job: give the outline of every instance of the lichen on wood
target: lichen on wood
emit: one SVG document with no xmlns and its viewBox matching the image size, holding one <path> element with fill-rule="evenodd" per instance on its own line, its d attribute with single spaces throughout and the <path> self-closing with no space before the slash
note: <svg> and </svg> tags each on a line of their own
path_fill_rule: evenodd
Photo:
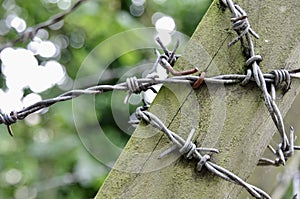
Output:
<svg viewBox="0 0 300 199">
<path fill-rule="evenodd" d="M 243 87 L 239 85 L 223 86 L 208 85 L 202 86 L 197 90 L 193 90 L 190 85 L 180 86 L 168 85 L 160 91 L 152 106 L 150 111 L 159 116 L 164 112 L 165 124 L 171 129 L 185 138 L 192 128 L 196 128 L 197 132 L 194 139 L 200 146 L 218 148 L 220 153 L 212 156 L 212 161 L 233 172 L 243 179 L 247 179 L 251 174 L 276 130 L 264 104 L 261 92 L 253 82 Z M 96 196 L 97 199 L 104 198 L 239 198 L 241 187 L 223 180 L 204 169 L 199 174 L 195 170 L 195 162 L 173 156 L 161 159 L 157 159 L 160 152 L 170 145 L 168 139 L 161 133 L 142 123 L 136 130 L 108 177 Z M 289 67 L 299 68 L 298 55 L 291 59 L 289 55 L 299 47 L 300 16 L 297 12 L 300 8 L 300 1 L 289 0 L 284 2 L 268 0 L 264 1 L 256 0 L 249 1 L 239 0 L 238 2 L 248 13 L 251 24 L 254 30 L 260 35 L 260 39 L 255 42 L 256 52 L 261 54 L 264 59 L 261 66 L 263 72 L 269 72 L 273 69 Z M 236 35 L 231 29 L 230 19 L 231 15 L 228 10 L 224 11 L 220 8 L 218 0 L 213 3 L 195 31 L 186 48 L 183 55 L 176 64 L 176 69 L 189 69 L 197 65 L 201 71 L 207 69 L 207 76 L 219 74 L 237 73 L 242 75 L 245 71 L 245 60 L 240 43 L 228 48 L 228 44 Z M 292 89 L 283 96 L 280 96 L 277 102 L 281 111 L 285 115 L 300 89 L 298 80 L 292 82 Z M 139 153 L 144 155 L 138 161 L 125 153 Z M 139 138 L 138 133 L 153 135 L 146 138 Z M 127 172 L 121 169 L 125 164 L 128 168 Z"/>
</svg>

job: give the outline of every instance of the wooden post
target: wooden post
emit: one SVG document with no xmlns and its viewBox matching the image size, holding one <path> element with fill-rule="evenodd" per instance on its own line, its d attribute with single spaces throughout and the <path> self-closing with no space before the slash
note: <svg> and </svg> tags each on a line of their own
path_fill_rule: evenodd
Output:
<svg viewBox="0 0 300 199">
<path fill-rule="evenodd" d="M 165 120 L 165 124 L 171 129 L 185 138 L 194 126 L 197 132 L 193 139 L 201 146 L 218 148 L 221 152 L 212 156 L 212 161 L 236 174 L 243 179 L 247 179 L 256 167 L 258 160 L 262 155 L 276 130 L 264 104 L 261 92 L 253 82 L 244 87 L 240 85 L 224 86 L 206 85 L 195 91 L 189 85 L 183 86 L 168 85 L 160 91 L 150 111 Z M 242 188 L 226 181 L 210 173 L 205 169 L 198 174 L 195 170 L 196 162 L 187 160 L 183 158 L 176 158 L 176 153 L 157 160 L 158 155 L 171 144 L 164 135 L 150 126 L 142 123 L 137 129 L 95 198 L 106 198 L 238 198 Z M 285 1 L 261 0 L 239 0 L 235 2 L 247 11 L 252 27 L 260 36 L 260 40 L 255 40 L 256 53 L 262 55 L 263 59 L 260 66 L 263 72 L 269 72 L 273 69 L 288 68 L 299 68 L 300 28 L 300 1 L 290 0 Z M 228 44 L 237 34 L 231 30 L 230 18 L 232 14 L 227 10 L 223 11 L 219 6 L 219 1 L 215 0 L 200 23 L 186 48 L 183 56 L 176 64 L 176 69 L 188 69 L 197 65 L 201 71 L 207 69 L 207 76 L 232 73 L 245 74 L 245 60 L 240 42 L 228 49 Z M 291 90 L 283 96 L 279 96 L 277 103 L 284 116 L 287 112 L 300 89 L 300 80 L 293 80 Z"/>
</svg>

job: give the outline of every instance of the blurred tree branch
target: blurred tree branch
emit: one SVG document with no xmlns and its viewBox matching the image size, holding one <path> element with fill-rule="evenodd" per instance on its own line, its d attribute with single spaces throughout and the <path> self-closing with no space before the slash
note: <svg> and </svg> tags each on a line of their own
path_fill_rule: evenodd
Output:
<svg viewBox="0 0 300 199">
<path fill-rule="evenodd" d="M 29 38 L 32 39 L 40 29 L 48 27 L 62 20 L 68 15 L 78 8 L 81 4 L 89 0 L 79 0 L 71 6 L 67 11 L 62 12 L 50 17 L 47 21 L 42 22 L 32 27 L 28 27 L 21 35 L 12 41 L 1 47 L 0 48 L 0 52 L 5 48 L 13 46 L 20 42 L 26 42 Z"/>
</svg>

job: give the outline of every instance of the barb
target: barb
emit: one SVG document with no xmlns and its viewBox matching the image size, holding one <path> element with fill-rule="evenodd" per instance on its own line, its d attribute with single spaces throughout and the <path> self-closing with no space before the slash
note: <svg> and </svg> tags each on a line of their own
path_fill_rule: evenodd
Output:
<svg viewBox="0 0 300 199">
<path fill-rule="evenodd" d="M 291 71 L 283 70 L 276 70 L 271 72 L 271 75 L 273 75 L 274 81 L 270 83 L 271 91 L 271 95 L 267 88 L 268 81 L 266 76 L 262 72 L 259 66 L 259 62 L 262 61 L 262 57 L 255 54 L 254 45 L 252 40 L 251 35 L 256 38 L 260 37 L 251 29 L 247 14 L 241 7 L 231 1 L 233 0 L 220 0 L 226 6 L 227 6 L 233 15 L 233 17 L 231 20 L 233 28 L 237 33 L 238 35 L 233 41 L 228 44 L 231 46 L 241 39 L 242 45 L 243 43 L 242 37 L 243 39 L 244 35 L 248 44 L 250 58 L 246 61 L 246 65 L 250 68 L 247 71 L 247 77 L 243 83 L 246 84 L 250 79 L 254 78 L 257 85 L 263 93 L 265 104 L 279 133 L 281 137 L 281 142 L 278 146 L 277 153 L 274 153 L 277 157 L 274 163 L 277 162 L 283 165 L 285 165 L 286 158 L 283 154 L 288 152 L 290 147 L 289 141 L 286 135 L 283 118 L 279 109 L 275 101 L 276 99 L 276 87 L 282 86 L 283 81 L 285 84 L 282 88 L 283 92 L 285 92 L 290 88 L 291 80 L 291 73 L 297 72 L 298 70 Z M 280 159 L 277 161 L 278 157 Z M 265 159 L 260 160 L 264 161 Z"/>
<path fill-rule="evenodd" d="M 181 155 L 185 155 L 189 159 L 193 158 L 198 160 L 197 167 L 196 165 L 197 171 L 201 171 L 203 167 L 206 167 L 209 171 L 218 176 L 226 180 L 244 187 L 250 194 L 256 198 L 272 198 L 268 194 L 253 185 L 249 184 L 228 170 L 210 161 L 210 155 L 206 154 L 202 155 L 201 152 L 211 152 L 218 153 L 218 149 L 208 148 L 199 148 L 192 142 L 192 138 L 195 131 L 193 128 L 185 141 L 181 136 L 180 136 L 166 127 L 160 119 L 155 115 L 150 112 L 141 110 L 139 107 L 136 112 L 139 119 L 143 119 L 146 122 L 150 124 L 154 127 L 160 129 L 170 140 L 174 144 L 171 148 L 161 154 L 158 158 L 161 158 L 166 155 L 175 150 L 177 150 Z"/>
<path fill-rule="evenodd" d="M 168 72 L 175 76 L 188 75 L 198 72 L 198 68 L 196 67 L 193 69 L 182 71 L 177 71 L 173 69 L 173 67 L 175 63 L 180 56 L 181 55 L 176 55 L 176 50 L 178 49 L 179 45 L 179 41 L 177 41 L 173 50 L 171 51 L 168 50 L 166 46 L 165 47 L 159 37 L 157 37 L 156 40 L 162 49 L 164 53 L 162 54 L 161 55 L 157 49 L 156 48 L 155 52 L 157 56 L 157 59 L 154 65 L 154 68 L 156 68 L 157 64 L 159 64 L 167 70 L 167 72 Z"/>
<path fill-rule="evenodd" d="M 237 32 L 238 36 L 231 41 L 228 46 L 230 46 L 229 47 L 233 45 L 238 41 L 242 39 L 242 37 L 250 33 L 252 35 L 256 38 L 257 38 L 258 40 L 259 36 L 250 26 L 250 25 L 247 14 L 239 5 L 235 4 L 230 0 L 222 0 L 223 5 L 227 6 L 230 10 L 232 12 L 233 16 L 231 19 L 232 25 L 233 30 L 234 30 Z"/>
<path fill-rule="evenodd" d="M 276 98 L 276 88 L 281 87 L 285 93 L 289 89 L 292 78 L 297 78 L 297 76 L 292 74 L 298 73 L 300 69 L 296 69 L 291 71 L 283 70 L 276 70 L 267 74 L 263 74 L 258 64 L 262 59 L 260 55 L 255 55 L 254 50 L 254 46 L 250 34 L 257 38 L 259 36 L 251 29 L 247 14 L 242 8 L 235 4 L 230 0 L 221 0 L 234 15 L 231 21 L 234 29 L 239 35 L 228 45 L 230 46 L 246 37 L 250 50 L 250 57 L 245 63 L 249 67 L 246 75 L 234 74 L 221 75 L 210 77 L 205 77 L 205 72 L 202 72 L 199 77 L 190 75 L 198 72 L 198 68 L 182 71 L 177 71 L 173 69 L 174 64 L 180 56 L 175 53 L 179 45 L 178 41 L 172 51 L 169 51 L 157 37 L 156 40 L 163 50 L 162 55 L 156 48 L 157 59 L 153 67 L 154 72 L 159 64 L 174 76 L 163 79 L 155 76 L 146 78 L 129 77 L 125 82 L 114 85 L 98 85 L 83 89 L 72 90 L 54 98 L 43 100 L 21 110 L 12 112 L 9 114 L 0 114 L 0 123 L 7 126 L 9 134 L 12 135 L 11 125 L 33 113 L 40 110 L 53 105 L 56 103 L 73 99 L 82 95 L 93 95 L 115 90 L 124 91 L 128 92 L 124 102 L 127 103 L 132 93 L 140 93 L 149 89 L 153 89 L 153 85 L 170 83 L 175 84 L 189 84 L 195 89 L 199 88 L 201 84 L 205 83 L 218 84 L 239 84 L 244 85 L 250 82 L 255 82 L 262 91 L 265 99 L 265 103 L 282 138 L 282 142 L 278 146 L 277 151 L 270 146 L 269 148 L 277 157 L 275 161 L 265 158 L 261 159 L 259 163 L 266 165 L 276 165 L 284 164 L 288 157 L 292 156 L 295 150 L 300 150 L 300 146 L 294 146 L 294 132 L 291 130 L 290 140 L 287 139 L 281 114 L 275 102 Z M 257 198 L 270 198 L 270 196 L 259 188 L 249 184 L 228 170 L 210 161 L 210 153 L 219 153 L 218 149 L 198 147 L 192 142 L 193 135 L 196 129 L 192 129 L 186 140 L 184 139 L 166 127 L 157 116 L 147 111 L 150 104 L 145 103 L 143 107 L 139 107 L 136 112 L 136 120 L 130 122 L 135 125 L 142 120 L 161 130 L 172 142 L 173 146 L 161 154 L 158 158 L 162 158 L 173 151 L 178 150 L 180 154 L 184 155 L 189 159 L 193 158 L 199 160 L 196 167 L 199 172 L 204 167 L 216 175 L 226 180 L 237 184 L 244 187 L 253 196 Z M 64 18 L 68 14 L 78 7 L 84 0 L 78 0 L 67 12 L 56 15 L 51 19 L 45 22 L 41 23 L 30 29 L 13 42 L 25 41 L 30 37 L 34 36 L 38 30 L 53 24 Z M 268 92 L 267 85 L 270 85 L 272 95 Z"/>
<path fill-rule="evenodd" d="M 12 124 L 17 122 L 17 120 L 21 120 L 31 114 L 40 110 L 51 106 L 56 103 L 74 99 L 82 95 L 88 95 L 101 94 L 105 92 L 116 90 L 121 91 L 127 91 L 128 93 L 124 101 L 126 103 L 132 93 L 139 93 L 151 89 L 153 85 L 166 84 L 170 83 L 175 84 L 189 84 L 193 87 L 199 80 L 199 76 L 182 75 L 180 76 L 175 76 L 169 77 L 165 79 L 160 79 L 156 77 L 143 78 L 139 78 L 133 77 L 129 78 L 124 82 L 114 85 L 99 85 L 90 87 L 83 89 L 72 90 L 62 94 L 56 97 L 40 101 L 34 104 L 19 111 L 12 112 L 9 114 L 0 114 L 0 124 L 3 124 L 9 127 Z M 241 83 L 249 77 L 247 75 L 231 74 L 225 75 L 220 75 L 212 77 L 207 77 L 200 76 L 201 79 L 203 77 L 203 82 L 213 84 L 236 84 Z M 273 74 L 267 73 L 269 74 L 263 74 L 265 81 L 271 83 L 275 83 L 277 77 Z M 249 81 L 255 81 L 255 78 L 250 78 Z M 9 128 L 9 133 L 12 134 L 12 132 Z"/>
<path fill-rule="evenodd" d="M 40 29 L 48 27 L 62 20 L 76 9 L 83 3 L 88 0 L 79 0 L 72 5 L 68 10 L 55 15 L 51 17 L 46 21 L 40 23 L 32 27 L 28 27 L 24 32 L 24 33 L 19 36 L 19 37 L 15 39 L 11 42 L 5 45 L 0 48 L 0 52 L 5 48 L 10 47 L 15 45 L 19 42 L 24 42 L 28 40 L 30 38 L 32 39 Z"/>
<path fill-rule="evenodd" d="M 169 77 L 165 79 L 160 79 L 155 77 L 143 78 L 139 78 L 133 77 L 129 78 L 124 82 L 118 84 L 112 85 L 100 85 L 94 86 L 84 89 L 71 90 L 56 97 L 40 101 L 34 104 L 19 111 L 13 112 L 8 115 L 6 114 L 0 114 L 0 124 L 4 124 L 8 126 L 16 122 L 23 119 L 29 115 L 40 110 L 48 107 L 53 105 L 58 102 L 62 102 L 64 101 L 71 100 L 82 95 L 88 95 L 101 94 L 105 92 L 116 90 L 121 91 L 127 91 L 128 93 L 124 101 L 127 102 L 129 98 L 132 93 L 139 93 L 146 90 L 151 89 L 153 85 L 164 84 L 189 84 L 192 86 L 199 81 L 199 76 L 183 75 L 179 76 Z M 247 78 L 247 75 L 228 74 L 226 75 L 220 75 L 212 77 L 204 77 L 202 81 L 206 83 L 217 84 L 235 84 L 243 82 Z M 266 82 L 274 83 L 276 81 L 274 74 L 262 74 L 265 78 Z M 249 81 L 255 81 L 255 78 L 250 78 Z"/>
<path fill-rule="evenodd" d="M 295 150 L 300 150 L 300 146 L 295 146 L 294 141 L 295 143 L 295 137 L 294 128 L 292 127 L 290 127 L 290 145 L 289 145 L 287 150 L 285 151 L 282 150 L 280 144 L 281 146 L 281 142 L 279 145 L 276 151 L 271 145 L 268 145 L 268 149 L 277 157 L 275 160 L 273 160 L 266 158 L 261 158 L 258 163 L 257 165 L 260 166 L 281 166 L 279 165 L 284 164 L 286 163 L 281 161 L 284 160 L 285 162 L 288 158 L 293 156 Z"/>
</svg>

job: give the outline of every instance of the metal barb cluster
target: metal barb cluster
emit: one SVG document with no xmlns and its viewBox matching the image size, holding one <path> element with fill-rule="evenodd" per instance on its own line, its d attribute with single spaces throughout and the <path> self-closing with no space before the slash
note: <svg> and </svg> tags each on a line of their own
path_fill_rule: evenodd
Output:
<svg viewBox="0 0 300 199">
<path fill-rule="evenodd" d="M 221 0 L 222 3 L 227 7 L 228 7 L 234 16 L 231 19 L 233 31 L 234 29 L 238 34 L 238 36 L 231 41 L 228 46 L 230 47 L 240 40 L 241 40 L 243 36 L 250 33 L 251 34 L 256 38 L 257 38 L 258 40 L 259 36 L 250 26 L 250 25 L 247 14 L 239 5 L 235 4 L 230 0 Z"/>
<path fill-rule="evenodd" d="M 51 106 L 56 103 L 73 99 L 82 95 L 93 95 L 115 90 L 129 92 L 124 102 L 128 101 L 130 94 L 135 93 L 139 93 L 148 89 L 152 89 L 153 84 L 154 85 L 166 83 L 179 84 L 189 84 L 193 87 L 200 78 L 202 82 L 217 84 L 233 84 L 242 83 L 246 81 L 255 81 L 255 79 L 252 75 L 250 70 L 249 74 L 245 75 L 235 74 L 220 75 L 212 77 L 204 77 L 203 73 L 199 76 L 186 75 L 172 76 L 165 79 L 160 79 L 156 77 L 142 78 L 131 77 L 124 82 L 114 85 L 98 85 L 83 89 L 72 90 L 53 98 L 40 101 L 19 111 L 15 111 L 8 114 L 0 114 L 0 124 L 4 124 L 8 127 L 8 131 L 12 136 L 12 132 L 10 126 L 18 120 L 22 120 L 29 115 L 40 110 Z M 145 104 L 145 106 L 137 109 L 137 115 L 139 119 L 142 119 L 163 131 L 172 142 L 175 145 L 161 154 L 159 158 L 161 158 L 174 150 L 178 149 L 180 153 L 184 155 L 188 158 L 194 158 L 198 159 L 197 170 L 201 170 L 203 166 L 215 174 L 224 179 L 241 185 L 247 189 L 254 197 L 261 198 L 261 197 L 270 198 L 267 194 L 258 188 L 247 183 L 234 174 L 227 170 L 211 162 L 209 154 L 201 155 L 201 152 L 212 152 L 217 153 L 218 149 L 206 148 L 199 148 L 191 141 L 194 131 L 193 129 L 186 140 L 185 140 L 170 130 L 155 116 L 147 111 L 149 104 Z M 284 82 L 288 88 L 291 82 L 282 78 L 288 73 L 285 71 L 278 71 L 262 75 L 266 82 L 276 85 L 280 85 Z M 283 153 L 284 157 L 288 157 L 292 155 L 294 150 L 299 150 L 300 147 L 293 146 L 294 135 L 290 137 L 290 145 L 289 150 Z M 164 59 L 168 60 L 168 57 L 161 58 L 164 56 L 159 55 L 158 60 Z M 299 70 L 287 71 L 292 74 Z M 135 121 L 132 121 L 133 124 L 137 124 L 139 120 Z M 160 64 L 164 64 L 164 62 L 159 62 Z M 165 70 L 169 71 L 167 66 Z"/>
<path fill-rule="evenodd" d="M 290 71 L 284 70 L 276 70 L 271 72 L 273 80 L 270 84 L 271 88 L 271 92 L 268 91 L 266 79 L 259 66 L 259 62 L 262 61 L 262 57 L 260 55 L 256 55 L 254 49 L 254 45 L 251 36 L 252 35 L 258 39 L 258 35 L 250 28 L 250 24 L 247 18 L 247 13 L 238 5 L 233 3 L 232 0 L 222 0 L 221 2 L 228 7 L 232 14 L 233 14 L 233 18 L 231 20 L 233 24 L 233 29 L 237 32 L 238 36 L 228 45 L 230 46 L 237 42 L 240 39 L 243 45 L 243 36 L 245 36 L 248 44 L 250 58 L 246 61 L 246 65 L 249 69 L 247 71 L 248 79 L 253 78 L 260 89 L 263 93 L 265 104 L 271 116 L 273 121 L 276 126 L 281 137 L 281 141 L 274 153 L 276 157 L 275 161 L 270 160 L 265 158 L 261 159 L 259 165 L 263 162 L 267 163 L 274 162 L 273 166 L 285 165 L 286 161 L 290 157 L 284 154 L 289 154 L 290 148 L 293 143 L 289 143 L 286 133 L 282 115 L 275 101 L 276 99 L 276 87 L 279 87 L 284 81 L 286 85 L 282 88 L 285 93 L 290 87 L 291 79 Z M 247 79 L 244 80 L 247 82 Z"/>
<path fill-rule="evenodd" d="M 176 55 L 176 52 L 179 46 L 179 41 L 177 41 L 173 50 L 171 51 L 168 50 L 166 46 L 164 46 L 162 42 L 158 36 L 156 39 L 157 42 L 163 50 L 164 53 L 162 54 L 161 55 L 157 49 L 155 49 L 155 53 L 157 56 L 158 57 L 153 67 L 154 69 L 158 66 L 156 65 L 159 64 L 164 67 L 167 71 L 168 72 L 175 76 L 189 75 L 198 72 L 198 68 L 196 67 L 193 69 L 182 71 L 177 71 L 173 69 L 173 67 L 175 63 L 180 56 L 181 55 Z"/>
<path fill-rule="evenodd" d="M 18 118 L 19 119 L 17 114 L 15 113 L 17 112 L 12 112 L 9 114 L 5 114 L 1 115 L 0 113 L 0 124 L 5 124 L 7 127 L 7 129 L 10 135 L 13 136 L 13 133 L 11 127 L 12 124 L 17 122 Z"/>
<path fill-rule="evenodd" d="M 125 99 L 126 103 L 132 93 L 139 93 L 148 89 L 151 89 L 153 85 L 165 83 L 182 84 L 190 84 L 192 87 L 199 80 L 199 76 L 183 75 L 179 76 L 174 76 L 163 79 L 159 79 L 155 77 L 143 78 L 130 77 L 125 82 L 114 85 L 100 85 L 94 86 L 84 89 L 80 89 L 69 91 L 54 98 L 43 100 L 23 109 L 24 110 L 13 112 L 9 114 L 0 114 L 0 124 L 5 124 L 8 128 L 8 132 L 12 135 L 11 125 L 19 120 L 23 119 L 27 116 L 42 109 L 49 107 L 55 103 L 70 100 L 83 95 L 88 95 L 99 94 L 110 91 L 116 90 L 129 92 Z M 149 104 L 145 104 L 145 106 L 138 108 L 136 112 L 137 117 L 151 124 L 165 133 L 172 142 L 173 146 L 161 154 L 158 158 L 161 158 L 166 155 L 175 150 L 177 150 L 188 158 L 194 158 L 198 159 L 197 168 L 199 172 L 204 166 L 211 172 L 226 180 L 240 185 L 246 188 L 250 194 L 257 198 L 265 197 L 266 198 L 270 198 L 270 196 L 258 188 L 247 183 L 231 172 L 211 162 L 209 154 L 202 155 L 201 152 L 214 153 L 218 153 L 218 149 L 208 148 L 199 148 L 191 141 L 195 130 L 193 129 L 186 140 L 167 128 L 155 115 L 147 111 Z M 253 78 L 250 71 L 247 75 L 232 74 L 222 75 L 211 77 L 205 77 L 201 74 L 202 81 L 207 83 L 222 84 L 234 84 L 252 81 L 256 80 Z M 266 74 L 262 74 L 266 82 L 276 85 L 281 85 L 282 82 L 285 82 L 285 87 L 290 87 L 290 80 L 283 78 L 287 73 L 286 71 L 277 71 Z M 299 151 L 300 147 L 293 145 L 294 137 L 293 131 L 291 131 L 289 150 L 283 153 L 284 158 L 289 157 L 294 153 L 294 149 Z M 260 165 L 279 165 L 280 160 L 273 161 L 266 159 L 261 159 Z M 168 57 L 162 58 L 159 55 L 157 60 L 164 59 L 168 60 Z M 280 154 L 281 152 L 273 149 L 274 154 Z M 139 120 L 135 121 L 131 121 L 131 123 L 135 124 L 139 123 Z M 289 74 L 295 71 L 288 71 Z M 168 68 L 165 69 L 169 72 Z M 164 62 L 159 63 L 164 64 Z"/>
<path fill-rule="evenodd" d="M 169 139 L 173 144 L 169 149 L 160 154 L 158 158 L 162 158 L 168 154 L 176 150 L 182 155 L 189 159 L 193 158 L 198 160 L 196 167 L 197 171 L 201 171 L 203 167 L 204 167 L 214 174 L 230 182 L 235 183 L 239 185 L 244 187 L 250 194 L 256 198 L 271 198 L 267 193 L 253 185 L 249 184 L 228 170 L 218 165 L 211 162 L 209 153 L 219 153 L 218 149 L 211 148 L 207 148 L 197 147 L 195 143 L 191 142 L 196 129 L 192 129 L 188 136 L 186 140 L 185 140 L 180 136 L 166 127 L 166 126 L 157 116 L 152 113 L 147 111 L 150 105 L 145 105 L 147 106 L 138 107 L 136 111 L 136 116 L 137 120 L 130 121 L 131 124 L 138 124 L 139 120 L 143 120 L 154 127 L 160 129 Z M 176 76 L 172 78 L 179 80 L 184 80 L 183 77 L 192 81 L 190 83 L 194 89 L 198 88 L 204 80 L 207 82 L 222 83 L 236 83 L 244 81 L 246 78 L 248 82 L 254 79 L 249 78 L 249 76 L 231 75 L 223 75 L 205 79 L 205 73 L 202 72 L 199 77 L 191 76 Z M 163 62 L 158 62 L 163 56 L 167 63 L 167 60 L 171 60 L 165 55 L 160 55 L 156 53 L 158 58 L 156 63 L 159 63 L 163 66 L 167 65 Z M 269 77 L 271 82 L 275 82 L 275 75 Z M 166 48 L 160 43 L 162 49 Z M 177 43 L 175 48 L 179 47 Z M 205 153 L 204 156 L 200 153 Z M 169 71 L 167 67 L 164 68 Z M 156 67 L 156 64 L 153 66 Z M 155 52 L 159 52 L 158 50 Z"/>
<path fill-rule="evenodd" d="M 167 72 L 171 73 L 173 76 L 164 79 L 154 76 L 143 78 L 130 77 L 124 82 L 114 85 L 98 85 L 83 89 L 72 90 L 53 98 L 40 101 L 19 111 L 14 111 L 9 114 L 0 114 L 0 124 L 7 125 L 9 134 L 13 135 L 10 126 L 18 121 L 23 119 L 29 115 L 43 109 L 51 106 L 56 103 L 73 99 L 82 95 L 93 95 L 115 90 L 128 92 L 124 102 L 127 103 L 132 93 L 140 93 L 149 89 L 156 93 L 156 90 L 151 86 L 155 85 L 168 83 L 177 84 L 190 84 L 193 89 L 198 89 L 203 82 L 213 84 L 239 84 L 244 85 L 251 81 L 256 83 L 262 91 L 264 95 L 265 103 L 281 136 L 282 140 L 277 149 L 270 146 L 268 147 L 275 155 L 277 159 L 273 160 L 265 158 L 260 159 L 258 165 L 273 165 L 278 166 L 285 163 L 288 158 L 294 154 L 294 150 L 300 150 L 300 146 L 294 146 L 294 130 L 291 126 L 289 140 L 287 137 L 284 128 L 283 120 L 280 112 L 275 102 L 276 98 L 276 88 L 281 87 L 285 93 L 290 87 L 292 78 L 297 78 L 291 74 L 300 73 L 300 69 L 290 70 L 275 70 L 267 74 L 263 74 L 258 64 L 262 59 L 260 55 L 255 55 L 254 50 L 254 46 L 250 34 L 257 38 L 259 36 L 251 29 L 247 14 L 242 8 L 235 4 L 230 0 L 221 0 L 230 10 L 233 14 L 232 22 L 233 28 L 239 35 L 228 45 L 230 46 L 246 37 L 250 51 L 250 57 L 246 62 L 247 68 L 247 74 L 232 74 L 220 75 L 212 77 L 205 77 L 205 71 L 198 76 L 190 75 L 197 72 L 198 68 L 182 71 L 177 71 L 172 68 L 179 57 L 176 52 L 180 42 L 177 42 L 174 49 L 170 51 L 165 47 L 159 38 L 155 39 L 163 51 L 162 55 L 158 50 L 155 50 L 157 59 L 152 69 L 155 71 L 158 64 L 165 68 Z M 138 124 L 141 119 L 159 129 L 169 138 L 173 145 L 157 158 L 161 158 L 175 150 L 189 159 L 193 158 L 199 160 L 196 167 L 199 172 L 204 167 L 209 171 L 226 180 L 242 186 L 252 195 L 257 198 L 272 198 L 262 190 L 246 182 L 228 170 L 210 161 L 210 153 L 219 153 L 218 149 L 197 147 L 192 141 L 195 129 L 192 129 L 186 140 L 166 127 L 157 116 L 147 111 L 150 104 L 144 104 L 144 106 L 137 108 L 136 115 L 137 119 L 129 122 L 133 124 Z M 70 11 L 76 8 L 79 4 L 86 0 L 79 0 Z M 66 13 L 54 19 L 61 19 L 68 13 Z M 44 25 L 51 24 L 51 22 L 44 22 Z"/>
<path fill-rule="evenodd" d="M 181 136 L 180 136 L 166 127 L 160 119 L 155 115 L 150 112 L 138 108 L 136 112 L 139 119 L 143 119 L 146 122 L 150 124 L 154 127 L 159 129 L 170 139 L 173 144 L 173 146 L 168 149 L 157 158 L 161 158 L 166 155 L 175 150 L 178 150 L 180 154 L 185 155 L 189 159 L 193 158 L 199 160 L 196 167 L 197 171 L 201 171 L 205 167 L 209 171 L 218 176 L 228 181 L 239 185 L 244 187 L 250 194 L 256 198 L 266 198 L 270 199 L 271 197 L 266 193 L 262 190 L 257 187 L 246 182 L 233 173 L 226 169 L 210 161 L 210 156 L 208 153 L 218 153 L 219 151 L 213 148 L 204 148 L 198 147 L 192 142 L 192 138 L 195 131 L 193 128 L 185 141 Z M 201 153 L 203 152 L 207 152 L 203 156 Z"/>
</svg>

